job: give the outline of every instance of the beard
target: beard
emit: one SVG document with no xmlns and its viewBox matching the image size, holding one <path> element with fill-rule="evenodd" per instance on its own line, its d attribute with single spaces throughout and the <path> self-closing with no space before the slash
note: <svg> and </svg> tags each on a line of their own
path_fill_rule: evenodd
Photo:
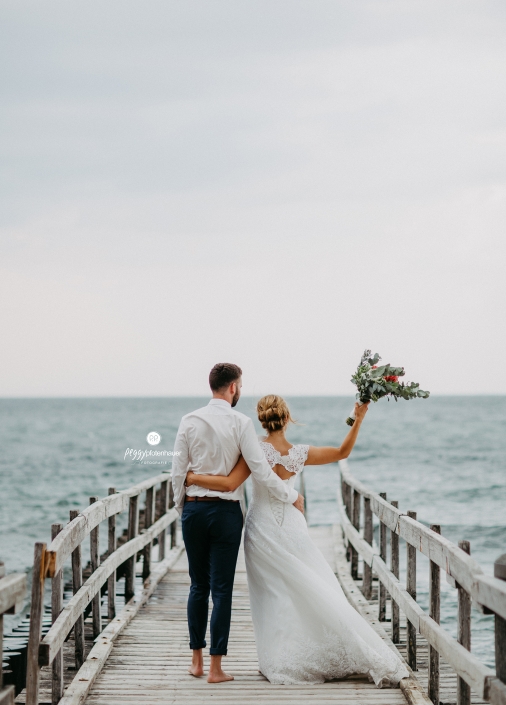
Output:
<svg viewBox="0 0 506 705">
<path fill-rule="evenodd" d="M 236 393 L 233 398 L 231 403 L 231 407 L 235 407 L 237 404 L 239 400 L 240 396 L 240 392 L 236 392 Z"/>
</svg>

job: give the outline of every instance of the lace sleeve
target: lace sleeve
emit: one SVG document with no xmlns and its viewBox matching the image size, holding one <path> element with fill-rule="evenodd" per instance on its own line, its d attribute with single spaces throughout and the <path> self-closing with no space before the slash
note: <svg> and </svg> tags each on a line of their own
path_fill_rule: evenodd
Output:
<svg viewBox="0 0 506 705">
<path fill-rule="evenodd" d="M 261 447 L 265 455 L 267 461 L 272 468 L 279 463 L 280 456 L 278 451 L 269 443 L 261 441 L 260 442 Z"/>
<path fill-rule="evenodd" d="M 305 461 L 307 460 L 309 448 L 309 445 L 300 444 L 294 447 L 296 452 L 293 455 L 294 464 L 293 462 L 293 471 L 299 473 L 304 467 Z"/>
</svg>

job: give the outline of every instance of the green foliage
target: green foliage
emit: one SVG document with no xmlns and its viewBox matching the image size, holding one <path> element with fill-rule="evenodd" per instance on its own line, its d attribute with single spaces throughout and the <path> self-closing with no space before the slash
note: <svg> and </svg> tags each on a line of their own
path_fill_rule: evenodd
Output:
<svg viewBox="0 0 506 705">
<path fill-rule="evenodd" d="M 401 381 L 384 379 L 390 377 L 401 377 L 405 375 L 404 368 L 387 365 L 376 366 L 381 359 L 378 353 L 371 357 L 371 350 L 365 350 L 356 372 L 350 380 L 357 386 L 357 399 L 364 403 L 371 401 L 375 402 L 385 396 L 392 396 L 396 401 L 400 398 L 408 400 L 415 398 L 428 398 L 430 392 L 419 389 L 419 384 L 414 382 L 406 383 Z"/>
</svg>

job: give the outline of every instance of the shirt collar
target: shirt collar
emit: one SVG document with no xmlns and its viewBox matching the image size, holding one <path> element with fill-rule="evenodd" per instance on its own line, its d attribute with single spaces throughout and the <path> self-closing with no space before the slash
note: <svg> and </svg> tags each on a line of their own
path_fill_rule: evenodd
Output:
<svg viewBox="0 0 506 705">
<path fill-rule="evenodd" d="M 231 408 L 231 406 L 229 402 L 223 399 L 216 398 L 212 398 L 209 402 L 208 405 L 216 405 Z"/>
</svg>

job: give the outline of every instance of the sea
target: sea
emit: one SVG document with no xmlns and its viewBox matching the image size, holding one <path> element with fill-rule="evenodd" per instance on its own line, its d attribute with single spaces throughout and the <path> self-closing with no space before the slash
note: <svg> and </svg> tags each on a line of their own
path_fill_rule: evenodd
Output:
<svg viewBox="0 0 506 705">
<path fill-rule="evenodd" d="M 30 583 L 34 541 L 49 541 L 51 523 L 68 521 L 69 510 L 85 508 L 91 496 L 106 496 L 109 486 L 120 490 L 171 467 L 169 455 L 134 460 L 132 450 L 172 450 L 181 415 L 206 404 L 208 398 L 100 398 L 0 399 L 0 560 L 5 561 L 7 572 L 25 571 Z M 388 500 L 398 500 L 401 510 L 415 510 L 421 523 L 441 525 L 442 534 L 454 542 L 464 539 L 471 541 L 471 553 L 487 574 L 493 574 L 493 563 L 506 549 L 506 396 L 432 396 L 426 400 L 388 402 L 385 398 L 370 408 L 349 461 L 350 471 L 374 491 L 387 493 Z M 354 405 L 352 397 L 286 397 L 296 422 L 288 433 L 290 442 L 338 446 L 349 430 L 344 421 Z M 326 525 L 339 522 L 336 496 L 340 478 L 337 464 L 306 468 L 307 518 L 309 525 Z M 494 667 L 493 618 L 472 610 L 472 650 L 484 663 Z M 457 594 L 442 576 L 441 624 L 455 637 L 456 633 Z M 426 609 L 428 605 L 428 561 L 418 553 L 417 579 L 418 601 Z M 260 434 L 253 398 L 243 397 L 236 408 L 254 419 Z M 156 432 L 162 437 L 157 447 L 147 444 L 147 434 Z M 405 545 L 401 541 L 401 581 L 404 569 Z"/>
</svg>

